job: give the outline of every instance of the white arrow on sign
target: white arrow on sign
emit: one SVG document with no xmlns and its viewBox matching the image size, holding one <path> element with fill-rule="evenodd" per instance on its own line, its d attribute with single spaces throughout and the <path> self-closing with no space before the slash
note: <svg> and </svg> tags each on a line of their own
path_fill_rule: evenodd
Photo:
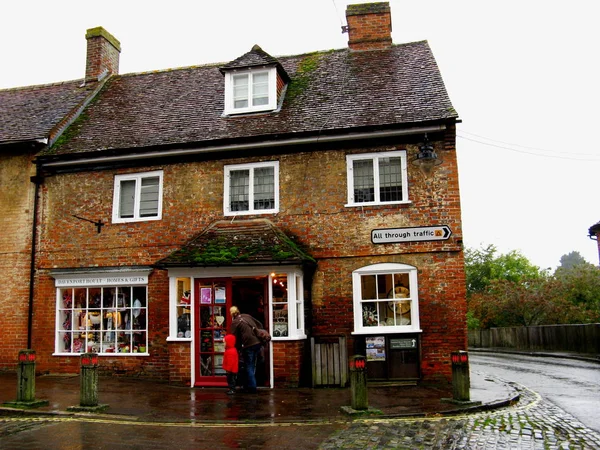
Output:
<svg viewBox="0 0 600 450">
<path fill-rule="evenodd" d="M 440 225 L 438 226 L 414 227 L 401 228 L 379 229 L 372 230 L 371 239 L 374 244 L 395 243 L 407 242 L 428 241 L 446 240 L 453 234 L 448 225 Z"/>
</svg>

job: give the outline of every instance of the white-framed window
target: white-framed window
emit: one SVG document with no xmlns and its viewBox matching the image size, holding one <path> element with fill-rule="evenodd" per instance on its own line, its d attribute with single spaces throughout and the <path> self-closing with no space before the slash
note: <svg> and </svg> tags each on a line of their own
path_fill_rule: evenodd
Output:
<svg viewBox="0 0 600 450">
<path fill-rule="evenodd" d="M 82 276 L 72 273 L 55 276 L 56 294 L 56 318 L 55 355 L 70 355 L 91 352 L 103 355 L 138 356 L 148 355 L 148 272 L 118 273 L 120 274 L 103 274 Z"/>
<path fill-rule="evenodd" d="M 135 222 L 139 221 L 160 220 L 162 216 L 162 200 L 163 178 L 163 171 L 153 171 L 151 172 L 117 175 L 116 174 L 114 182 L 113 213 L 112 222 L 116 223 Z"/>
<path fill-rule="evenodd" d="M 371 265 L 355 270 L 352 275 L 353 283 L 354 334 L 386 333 L 420 332 L 417 268 L 409 265 L 389 263 Z"/>
<path fill-rule="evenodd" d="M 270 291 L 272 311 L 272 328 L 271 333 L 273 340 L 298 339 L 306 338 L 304 320 L 304 301 L 303 278 L 301 272 L 291 271 L 293 272 L 272 272 L 270 275 Z"/>
<path fill-rule="evenodd" d="M 225 166 L 224 183 L 224 215 L 269 214 L 277 213 L 279 209 L 279 163 L 275 161 L 257 163 Z"/>
<path fill-rule="evenodd" d="M 408 185 L 406 151 L 390 151 L 388 152 L 347 155 L 347 170 L 348 202 L 347 206 L 355 206 L 408 203 Z"/>
<path fill-rule="evenodd" d="M 225 76 L 225 114 L 237 114 L 262 111 L 276 110 L 277 102 L 276 80 L 277 76 L 276 69 L 272 68 L 250 69 L 246 70 L 227 72 Z"/>
<path fill-rule="evenodd" d="M 193 300 L 192 277 L 170 277 L 170 316 L 169 335 L 168 340 L 184 340 L 189 341 L 192 337 L 192 318 Z"/>
</svg>

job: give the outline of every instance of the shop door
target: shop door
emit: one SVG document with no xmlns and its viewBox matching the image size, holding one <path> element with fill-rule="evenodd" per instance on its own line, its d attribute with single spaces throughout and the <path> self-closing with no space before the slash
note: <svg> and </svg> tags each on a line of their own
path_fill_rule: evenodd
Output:
<svg viewBox="0 0 600 450">
<path fill-rule="evenodd" d="M 195 386 L 227 386 L 226 374 L 222 367 L 223 356 L 225 349 L 224 335 L 230 327 L 231 319 L 228 313 L 231 302 L 231 278 L 214 278 L 212 279 L 197 279 L 195 283 L 195 321 L 196 325 L 194 338 L 196 355 Z"/>
</svg>

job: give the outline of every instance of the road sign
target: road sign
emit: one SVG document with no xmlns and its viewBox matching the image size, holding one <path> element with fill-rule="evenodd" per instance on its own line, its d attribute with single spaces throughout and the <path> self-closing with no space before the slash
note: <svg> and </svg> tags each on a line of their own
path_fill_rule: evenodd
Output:
<svg viewBox="0 0 600 450">
<path fill-rule="evenodd" d="M 437 226 L 416 227 L 379 229 L 372 230 L 371 239 L 374 244 L 397 243 L 408 242 L 429 241 L 446 240 L 453 234 L 448 225 L 439 225 Z"/>
</svg>

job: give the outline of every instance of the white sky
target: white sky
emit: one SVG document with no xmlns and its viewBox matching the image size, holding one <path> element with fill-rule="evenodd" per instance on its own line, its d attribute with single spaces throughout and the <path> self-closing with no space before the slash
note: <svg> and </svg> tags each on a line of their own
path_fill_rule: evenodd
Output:
<svg viewBox="0 0 600 450">
<path fill-rule="evenodd" d="M 394 44 L 427 39 L 437 60 L 451 98 L 461 118 L 457 144 L 459 161 L 464 240 L 466 247 L 494 244 L 502 254 L 515 249 L 541 268 L 556 267 L 562 255 L 576 250 L 588 261 L 598 265 L 597 244 L 586 236 L 589 227 L 600 220 L 599 174 L 600 170 L 600 145 L 598 141 L 600 94 L 600 3 L 596 0 L 547 1 L 537 0 L 482 1 L 478 0 L 391 0 Z M 341 33 L 347 3 L 364 3 L 358 0 L 233 0 L 203 1 L 107 0 L 92 3 L 79 0 L 31 0 L 3 2 L 0 8 L 0 88 L 40 84 L 83 78 L 85 65 L 85 30 L 101 25 L 121 41 L 120 73 L 128 73 L 229 61 L 245 53 L 256 43 L 275 57 L 347 46 L 347 35 Z"/>
</svg>

